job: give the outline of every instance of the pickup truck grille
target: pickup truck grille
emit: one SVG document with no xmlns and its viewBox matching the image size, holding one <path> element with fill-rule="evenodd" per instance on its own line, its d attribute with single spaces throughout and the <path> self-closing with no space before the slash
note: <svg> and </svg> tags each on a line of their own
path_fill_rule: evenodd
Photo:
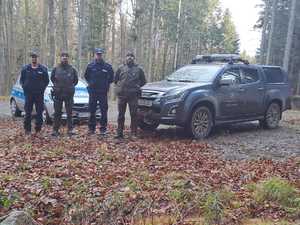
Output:
<svg viewBox="0 0 300 225">
<path fill-rule="evenodd" d="M 163 92 L 155 91 L 151 91 L 143 90 L 141 94 L 141 98 L 145 99 L 154 100 L 159 97 L 163 94 Z"/>
</svg>

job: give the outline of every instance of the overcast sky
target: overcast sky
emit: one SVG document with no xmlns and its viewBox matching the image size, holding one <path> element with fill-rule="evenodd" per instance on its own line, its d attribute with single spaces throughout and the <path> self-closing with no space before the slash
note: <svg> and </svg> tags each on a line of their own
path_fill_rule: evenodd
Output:
<svg viewBox="0 0 300 225">
<path fill-rule="evenodd" d="M 254 6 L 263 2 L 260 0 L 221 0 L 222 7 L 229 9 L 232 15 L 234 24 L 236 25 L 237 31 L 240 37 L 241 51 L 246 50 L 249 55 L 254 56 L 256 52 L 256 50 L 259 46 L 260 42 L 260 32 L 253 29 L 253 27 L 258 19 L 258 15 L 259 9 Z"/>
</svg>

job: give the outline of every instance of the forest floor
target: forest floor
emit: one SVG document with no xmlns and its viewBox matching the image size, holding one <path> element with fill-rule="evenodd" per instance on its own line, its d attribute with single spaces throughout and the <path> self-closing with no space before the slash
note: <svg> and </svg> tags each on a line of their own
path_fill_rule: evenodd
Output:
<svg viewBox="0 0 300 225">
<path fill-rule="evenodd" d="M 23 136 L 22 119 L 13 120 L 7 117 L 0 119 L 0 217 L 15 209 L 27 210 L 40 224 L 191 224 L 200 224 L 204 222 L 214 224 L 241 224 L 245 221 L 256 221 L 255 218 L 270 220 L 261 224 L 299 224 L 300 212 L 300 113 L 295 111 L 287 111 L 279 128 L 274 130 L 262 130 L 255 122 L 216 128 L 211 137 L 204 141 L 196 141 L 186 136 L 183 129 L 163 126 L 153 133 L 140 133 L 138 139 L 130 140 L 127 129 L 124 141 L 114 140 L 115 125 L 109 125 L 109 133 L 106 137 L 86 136 L 87 128 L 85 124 L 76 127 L 77 135 L 71 138 L 64 135 L 59 138 L 51 138 L 51 127 L 45 126 L 39 135 Z M 204 220 L 195 219 L 200 217 Z"/>
</svg>

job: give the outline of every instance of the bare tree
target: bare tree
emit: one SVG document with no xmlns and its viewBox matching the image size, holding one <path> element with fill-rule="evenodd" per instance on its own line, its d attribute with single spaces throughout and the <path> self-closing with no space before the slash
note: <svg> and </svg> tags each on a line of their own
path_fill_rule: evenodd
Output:
<svg viewBox="0 0 300 225">
<path fill-rule="evenodd" d="M 265 63 L 266 57 L 265 50 L 266 52 L 267 45 L 267 41 L 268 39 L 267 34 L 268 36 L 267 30 L 269 22 L 270 22 L 269 19 L 271 12 L 271 0 L 266 0 L 265 4 L 265 13 L 263 21 L 262 36 L 260 50 L 261 48 L 260 59 L 260 63 L 263 64 Z"/>
<path fill-rule="evenodd" d="M 40 30 L 41 30 L 40 40 L 41 44 L 41 57 L 40 55 L 41 61 L 42 63 L 47 64 L 47 55 L 48 51 L 47 44 L 47 34 L 48 34 L 47 30 L 48 12 L 48 7 L 47 0 L 42 0 L 42 21 Z"/>
<path fill-rule="evenodd" d="M 291 49 L 293 40 L 293 36 L 295 24 L 296 6 L 297 1 L 296 0 L 292 0 L 292 2 L 290 12 L 289 21 L 288 32 L 286 40 L 285 50 L 283 66 L 286 71 L 290 70 L 289 69 L 289 62 L 291 53 Z"/>
<path fill-rule="evenodd" d="M 153 68 L 153 63 L 155 55 L 155 51 L 156 51 L 155 47 L 156 35 L 156 22 L 157 10 L 157 6 L 159 2 L 158 0 L 154 0 L 153 8 L 152 11 L 152 15 L 150 25 L 151 23 L 150 34 L 150 42 L 149 51 L 148 72 L 149 80 L 153 80 L 154 75 Z"/>
<path fill-rule="evenodd" d="M 175 47 L 174 64 L 174 71 L 177 67 L 178 59 L 178 52 L 179 38 L 180 26 L 181 10 L 182 4 L 182 0 L 179 0 L 178 6 L 178 10 L 177 25 L 176 38 Z"/>
<path fill-rule="evenodd" d="M 268 46 L 267 50 L 266 63 L 269 64 L 271 63 L 271 54 L 272 46 L 275 36 L 274 34 L 275 30 L 275 21 L 276 17 L 277 5 L 278 0 L 273 0 L 272 8 L 272 12 L 271 27 L 269 34 L 268 41 Z"/>
<path fill-rule="evenodd" d="M 6 75 L 5 66 L 5 49 L 6 51 L 5 38 L 4 24 L 5 12 L 5 8 L 3 0 L 0 0 L 0 18 L 2 18 L 0 21 L 0 95 L 4 95 L 5 91 L 5 73 Z"/>
<path fill-rule="evenodd" d="M 62 7 L 61 13 L 62 17 L 62 41 L 63 45 L 62 46 L 64 51 L 68 51 L 68 33 L 69 29 L 68 12 L 68 8 L 69 0 L 63 0 L 61 1 Z"/>
<path fill-rule="evenodd" d="M 49 19 L 49 27 L 48 31 L 49 37 L 49 44 L 50 54 L 48 62 L 50 67 L 54 67 L 55 61 L 55 36 L 54 19 L 54 0 L 48 0 Z"/>
</svg>

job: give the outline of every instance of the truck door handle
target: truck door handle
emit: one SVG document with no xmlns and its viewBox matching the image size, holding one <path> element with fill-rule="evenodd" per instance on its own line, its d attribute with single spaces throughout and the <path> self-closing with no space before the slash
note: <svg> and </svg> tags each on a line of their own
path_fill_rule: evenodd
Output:
<svg viewBox="0 0 300 225">
<path fill-rule="evenodd" d="M 258 90 L 261 91 L 265 89 L 263 87 L 259 87 Z"/>
<path fill-rule="evenodd" d="M 240 92 L 244 92 L 246 90 L 243 88 L 239 88 L 238 91 Z"/>
</svg>

